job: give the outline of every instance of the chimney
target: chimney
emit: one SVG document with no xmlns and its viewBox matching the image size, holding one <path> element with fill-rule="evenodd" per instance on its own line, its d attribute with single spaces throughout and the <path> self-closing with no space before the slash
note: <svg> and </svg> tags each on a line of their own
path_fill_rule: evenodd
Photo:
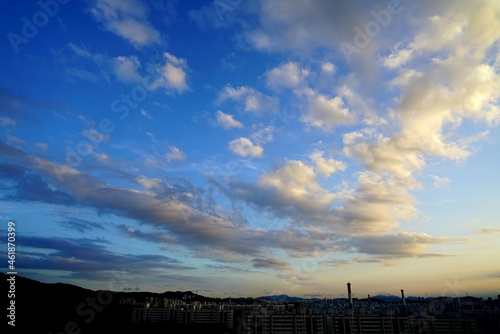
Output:
<svg viewBox="0 0 500 334">
<path fill-rule="evenodd" d="M 351 291 L 351 283 L 347 283 L 348 292 L 349 308 L 351 311 L 352 313 L 354 308 L 353 306 L 353 303 Z"/>
<path fill-rule="evenodd" d="M 401 295 L 403 303 L 405 315 L 407 315 L 407 307 L 405 298 L 404 291 L 405 290 L 401 289 Z"/>
</svg>

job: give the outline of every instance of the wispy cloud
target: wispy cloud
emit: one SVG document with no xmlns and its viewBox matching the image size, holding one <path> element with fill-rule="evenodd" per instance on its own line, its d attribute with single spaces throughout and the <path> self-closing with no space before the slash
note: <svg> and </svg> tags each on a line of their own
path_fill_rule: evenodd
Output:
<svg viewBox="0 0 500 334">
<path fill-rule="evenodd" d="M 230 85 L 226 85 L 219 95 L 217 99 L 218 104 L 228 101 L 234 101 L 243 104 L 243 111 L 250 112 L 258 116 L 272 115 L 277 113 L 279 110 L 279 101 L 277 98 L 266 95 L 250 87 L 244 86 L 235 88 Z"/>
<path fill-rule="evenodd" d="M 439 188 L 449 184 L 452 181 L 447 177 L 440 177 L 436 175 L 430 174 L 429 177 L 434 181 L 433 184 L 434 187 Z"/>
<path fill-rule="evenodd" d="M 288 267 L 287 263 L 284 262 L 279 260 L 268 258 L 256 258 L 252 260 L 253 266 L 256 268 L 276 268 L 280 269 Z"/>
<path fill-rule="evenodd" d="M 94 82 L 100 79 L 110 81 L 110 76 L 114 76 L 118 81 L 128 84 L 140 84 L 146 89 L 152 91 L 162 89 L 168 93 L 182 93 L 189 90 L 187 73 L 189 69 L 186 59 L 177 57 L 169 53 L 165 52 L 160 61 L 155 60 L 144 65 L 138 57 L 134 55 L 128 56 L 121 56 L 111 57 L 106 54 L 94 53 L 86 48 L 70 43 L 69 48 L 74 54 L 81 58 L 89 59 L 97 67 L 89 70 L 81 68 L 82 64 L 78 64 L 79 68 L 69 68 L 64 72 L 72 79 L 77 78 Z"/>
<path fill-rule="evenodd" d="M 166 159 L 168 163 L 177 163 L 185 161 L 187 158 L 185 154 L 178 148 L 174 146 L 170 146 L 169 148 L 169 152 L 166 155 Z"/>
<path fill-rule="evenodd" d="M 81 219 L 77 218 L 73 218 L 71 219 L 58 222 L 61 226 L 62 228 L 67 229 L 74 230 L 80 233 L 86 233 L 93 230 L 100 230 L 105 229 L 105 228 L 102 223 L 98 222 L 88 221 Z"/>
<path fill-rule="evenodd" d="M 219 110 L 216 113 L 216 117 L 215 124 L 226 129 L 236 128 L 239 129 L 244 128 L 243 124 L 239 121 L 235 120 L 233 116 L 229 114 L 227 114 Z"/>
<path fill-rule="evenodd" d="M 96 20 L 101 23 L 105 29 L 125 39 L 136 47 L 148 46 L 148 45 L 161 43 L 161 36 L 158 30 L 149 22 L 148 18 L 150 13 L 150 9 L 144 2 L 137 0 L 122 1 L 112 0 L 97 0 L 92 5 L 90 9 Z"/>
<path fill-rule="evenodd" d="M 95 280 L 109 279 L 118 271 L 126 269 L 130 276 L 141 273 L 141 267 L 146 272 L 159 274 L 163 270 L 188 270 L 193 268 L 183 265 L 179 260 L 159 255 L 147 255 L 119 254 L 108 250 L 109 242 L 101 239 L 71 238 L 54 238 L 22 236 L 21 240 L 28 249 L 45 250 L 41 252 L 22 255 L 23 267 L 32 270 L 52 270 L 69 272 L 69 276 L 80 279 Z"/>
<path fill-rule="evenodd" d="M 478 228 L 480 229 L 475 229 L 474 232 L 478 234 L 489 235 L 500 234 L 500 228 Z"/>
</svg>

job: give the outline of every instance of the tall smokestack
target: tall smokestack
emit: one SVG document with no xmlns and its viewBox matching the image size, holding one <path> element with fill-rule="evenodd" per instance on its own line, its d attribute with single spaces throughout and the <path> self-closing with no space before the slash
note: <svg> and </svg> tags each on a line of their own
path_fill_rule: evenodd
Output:
<svg viewBox="0 0 500 334">
<path fill-rule="evenodd" d="M 405 290 L 401 289 L 401 295 L 402 299 L 405 312 L 405 316 L 407 313 L 407 307 L 405 298 L 404 291 Z"/>
<path fill-rule="evenodd" d="M 353 303 L 351 291 L 351 283 L 347 283 L 348 292 L 349 308 L 349 309 L 353 311 L 354 307 L 353 308 Z"/>
</svg>

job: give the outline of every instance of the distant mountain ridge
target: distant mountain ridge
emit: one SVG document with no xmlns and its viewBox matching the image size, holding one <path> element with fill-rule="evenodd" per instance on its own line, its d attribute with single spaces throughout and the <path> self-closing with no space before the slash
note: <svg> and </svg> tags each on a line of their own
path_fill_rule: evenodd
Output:
<svg viewBox="0 0 500 334">
<path fill-rule="evenodd" d="M 137 291 L 111 291 L 117 294 L 130 296 L 139 298 L 143 296 L 183 300 L 189 301 L 194 299 L 208 301 L 225 301 L 231 299 L 233 301 L 247 301 L 264 300 L 270 302 L 297 302 L 309 300 L 321 300 L 325 299 L 342 301 L 347 299 L 347 297 L 333 298 L 319 297 L 309 298 L 290 296 L 285 294 L 254 297 L 226 297 L 222 298 L 216 297 L 208 297 L 189 291 L 169 291 L 159 292 Z M 32 291 L 38 288 L 51 289 L 57 289 L 69 291 L 73 293 L 94 293 L 97 291 L 110 291 L 106 289 L 93 290 L 81 287 L 73 284 L 57 282 L 58 283 L 46 283 L 22 276 L 17 275 L 16 280 L 30 285 Z M 401 302 L 402 298 L 399 296 L 387 294 L 380 294 L 370 297 L 372 301 L 389 302 Z M 408 301 L 415 301 L 422 300 L 422 297 L 409 296 L 405 298 Z M 4 284 L 8 276 L 4 273 L 0 273 L 2 284 Z M 367 297 L 361 298 L 353 297 L 354 300 L 358 300 L 367 301 Z M 423 300 L 431 300 L 439 297 L 427 297 Z M 471 299 L 476 297 L 469 296 Z"/>
</svg>

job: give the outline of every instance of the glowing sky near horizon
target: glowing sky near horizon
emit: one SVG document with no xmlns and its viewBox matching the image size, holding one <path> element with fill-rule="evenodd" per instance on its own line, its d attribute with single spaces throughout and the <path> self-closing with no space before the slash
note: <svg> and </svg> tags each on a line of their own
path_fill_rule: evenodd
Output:
<svg viewBox="0 0 500 334">
<path fill-rule="evenodd" d="M 382 293 L 397 295 L 402 288 L 408 296 L 443 295 L 500 295 L 500 131 L 500 2 L 496 0 L 419 1 L 241 0 L 189 1 L 130 0 L 42 1 L 2 4 L 0 64 L 0 230 L 5 236 L 9 219 L 17 223 L 17 273 L 46 282 L 65 282 L 89 288 L 140 291 L 192 290 L 207 296 L 257 296 L 273 294 L 326 298 L 346 296 L 346 282 L 351 281 L 355 298 Z"/>
</svg>

